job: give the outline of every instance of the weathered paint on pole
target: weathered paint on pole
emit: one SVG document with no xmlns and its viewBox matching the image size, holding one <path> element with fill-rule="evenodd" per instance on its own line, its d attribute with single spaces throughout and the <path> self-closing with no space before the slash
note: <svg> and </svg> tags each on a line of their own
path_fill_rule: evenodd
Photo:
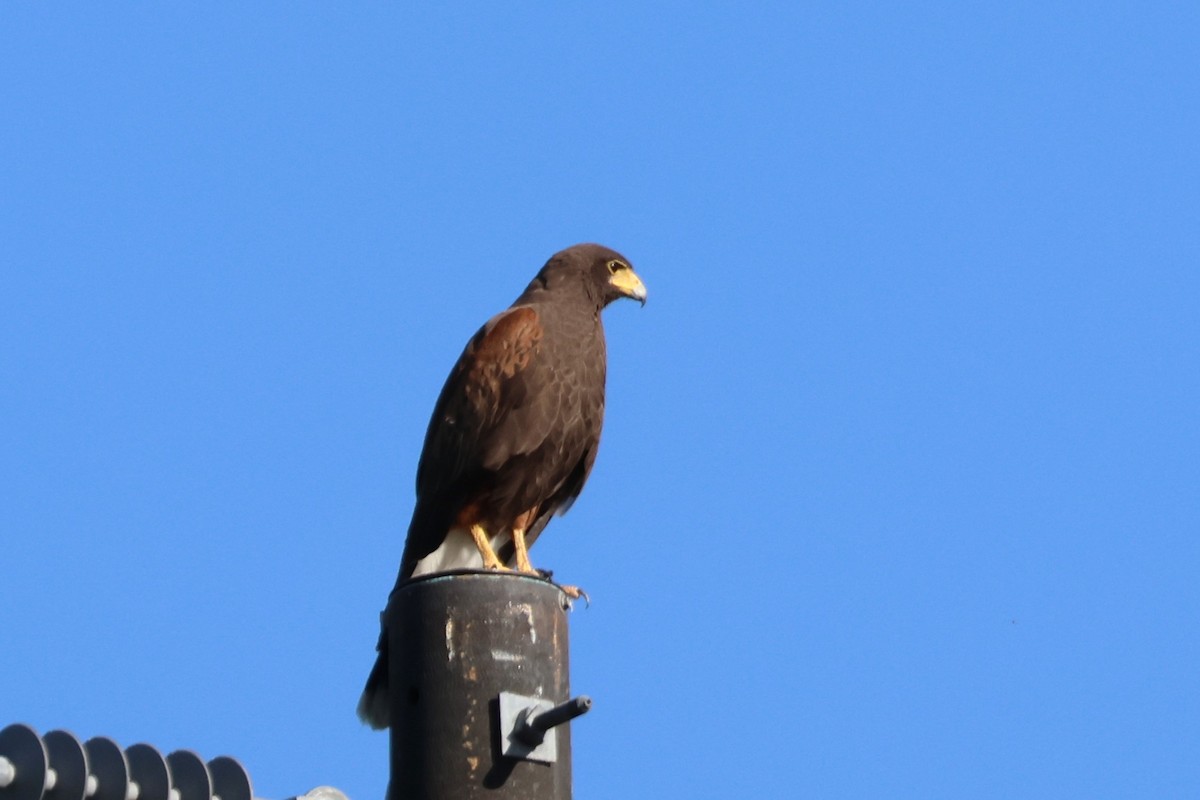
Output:
<svg viewBox="0 0 1200 800">
<path fill-rule="evenodd" d="M 566 596 L 548 580 L 509 573 L 469 571 L 417 579 L 396 590 L 388 608 L 391 758 L 388 800 L 433 800 L 481 798 L 535 800 L 571 800 L 570 723 L 551 728 L 546 736 L 557 736 L 557 758 L 552 764 L 501 756 L 499 694 L 504 691 L 548 700 L 556 705 L 569 700 Z"/>
</svg>

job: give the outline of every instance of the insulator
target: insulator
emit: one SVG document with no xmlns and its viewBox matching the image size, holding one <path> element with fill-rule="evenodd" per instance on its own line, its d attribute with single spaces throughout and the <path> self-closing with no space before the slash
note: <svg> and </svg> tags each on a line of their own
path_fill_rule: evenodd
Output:
<svg viewBox="0 0 1200 800">
<path fill-rule="evenodd" d="M 90 774 L 95 777 L 95 789 L 87 795 L 90 800 L 136 800 L 130 797 L 131 789 L 129 767 L 122 750 L 113 740 L 105 737 L 94 737 L 87 740 L 84 745 Z"/>
<path fill-rule="evenodd" d="M 46 788 L 49 769 L 48 755 L 41 740 L 33 729 L 21 724 L 12 724 L 0 731 L 0 758 L 4 763 L 0 765 L 0 777 L 5 778 L 0 783 L 0 800 L 41 800 Z"/>
<path fill-rule="evenodd" d="M 138 785 L 138 800 L 170 800 L 172 781 L 170 769 L 164 756 L 155 748 L 148 744 L 138 743 L 126 749 L 126 758 L 129 765 L 132 781 Z"/>
<path fill-rule="evenodd" d="M 248 773 L 238 761 L 228 756 L 220 756 L 209 761 L 208 766 L 213 783 L 213 793 L 222 800 L 254 800 L 252 786 Z"/>
<path fill-rule="evenodd" d="M 178 790 L 179 800 L 212 800 L 213 786 L 212 778 L 204 761 L 194 752 L 187 750 L 177 750 L 167 755 L 166 759 L 169 766 L 174 789 Z"/>
<path fill-rule="evenodd" d="M 0 731 L 0 800 L 255 800 L 249 775 L 241 763 L 229 756 L 220 756 L 206 763 L 193 751 L 177 750 L 165 757 L 150 744 L 136 744 L 123 751 L 115 741 L 104 737 L 94 737 L 83 743 L 67 730 L 54 730 L 40 738 L 34 729 L 22 724 L 12 724 Z"/>
<path fill-rule="evenodd" d="M 42 738 L 49 757 L 49 763 L 55 779 L 52 787 L 48 787 L 43 800 L 85 800 L 88 784 L 89 766 L 84 745 L 71 733 L 64 730 L 54 730 L 49 732 Z"/>
</svg>

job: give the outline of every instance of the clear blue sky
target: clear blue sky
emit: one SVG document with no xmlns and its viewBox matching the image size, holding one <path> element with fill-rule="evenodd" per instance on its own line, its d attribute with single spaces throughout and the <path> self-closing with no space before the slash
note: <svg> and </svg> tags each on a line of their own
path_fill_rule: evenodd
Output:
<svg viewBox="0 0 1200 800">
<path fill-rule="evenodd" d="M 538 541 L 533 560 L 591 591 L 593 607 L 572 614 L 573 684 L 597 704 L 574 728 L 577 797 L 1108 798 L 1200 796 L 1200 155 L 1200 12 L 1193 3 L 824 4 L 546 3 L 410 7 L 395 3 L 120 4 L 5 2 L 0 18 L 0 579 L 0 720 L 239 757 L 268 799 L 331 783 L 360 800 L 383 796 L 387 741 L 353 716 L 410 511 L 415 464 L 433 400 L 468 335 L 517 295 L 549 254 L 576 241 L 601 241 L 627 254 L 647 282 L 651 301 L 609 309 L 609 417 L 597 466 L 582 499 Z"/>
</svg>

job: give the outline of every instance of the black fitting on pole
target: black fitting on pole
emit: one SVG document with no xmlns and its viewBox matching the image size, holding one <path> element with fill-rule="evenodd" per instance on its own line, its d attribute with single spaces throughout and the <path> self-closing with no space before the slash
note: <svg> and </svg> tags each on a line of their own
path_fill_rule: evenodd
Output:
<svg viewBox="0 0 1200 800">
<path fill-rule="evenodd" d="M 584 697 L 569 700 L 567 621 L 568 598 L 555 584 L 536 576 L 486 571 L 468 571 L 419 578 L 396 589 L 387 612 L 391 747 L 390 800 L 430 800 L 448 798 L 571 800 L 570 726 L 561 724 L 587 711 L 591 701 Z M 517 728 L 523 725 L 527 734 L 539 733 L 541 742 L 525 742 Z"/>
</svg>

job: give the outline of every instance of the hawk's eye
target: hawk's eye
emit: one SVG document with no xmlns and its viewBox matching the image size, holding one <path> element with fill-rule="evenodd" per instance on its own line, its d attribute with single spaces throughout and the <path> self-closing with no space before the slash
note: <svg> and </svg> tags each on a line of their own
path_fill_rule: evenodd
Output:
<svg viewBox="0 0 1200 800">
<path fill-rule="evenodd" d="M 621 261 L 613 259 L 607 263 L 607 267 L 610 273 L 615 274 L 618 270 L 625 269 L 629 269 L 628 265 Z"/>
</svg>

